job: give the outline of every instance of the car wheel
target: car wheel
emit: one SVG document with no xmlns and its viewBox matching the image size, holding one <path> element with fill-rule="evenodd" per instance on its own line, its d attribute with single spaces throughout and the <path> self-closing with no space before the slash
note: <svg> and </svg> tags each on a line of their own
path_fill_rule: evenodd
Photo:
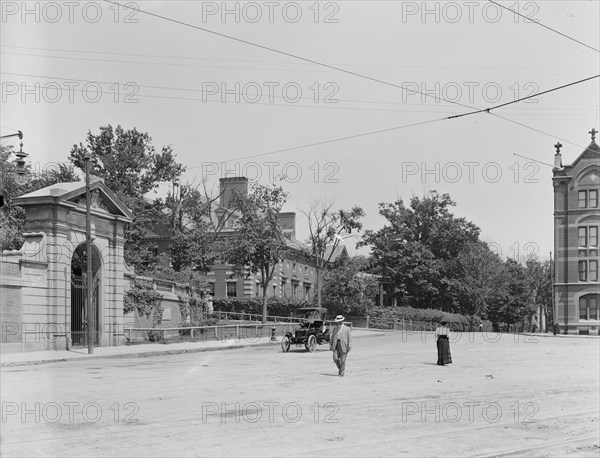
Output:
<svg viewBox="0 0 600 458">
<path fill-rule="evenodd" d="M 284 336 L 281 343 L 282 350 L 285 352 L 288 352 L 290 348 L 291 343 L 289 338 L 288 336 Z"/>
<path fill-rule="evenodd" d="M 315 336 L 314 335 L 310 335 L 307 342 L 307 348 L 309 352 L 314 352 L 316 349 L 317 344 L 317 340 Z"/>
</svg>

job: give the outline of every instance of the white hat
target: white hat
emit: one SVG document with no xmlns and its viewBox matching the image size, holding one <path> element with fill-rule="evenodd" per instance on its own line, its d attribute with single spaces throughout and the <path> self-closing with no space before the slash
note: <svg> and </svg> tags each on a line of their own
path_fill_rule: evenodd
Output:
<svg viewBox="0 0 600 458">
<path fill-rule="evenodd" d="M 344 316 L 340 315 L 337 315 L 335 319 L 336 324 L 338 322 L 343 322 L 345 320 Z"/>
</svg>

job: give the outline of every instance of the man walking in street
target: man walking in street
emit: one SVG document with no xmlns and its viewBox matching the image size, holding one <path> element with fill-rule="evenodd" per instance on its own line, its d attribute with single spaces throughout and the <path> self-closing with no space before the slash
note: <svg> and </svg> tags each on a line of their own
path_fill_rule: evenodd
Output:
<svg viewBox="0 0 600 458">
<path fill-rule="evenodd" d="M 338 375 L 344 377 L 346 358 L 351 348 L 351 329 L 344 325 L 344 318 L 342 315 L 338 315 L 335 320 L 336 326 L 333 331 L 330 340 L 330 348 L 333 352 L 333 359 L 339 371 Z"/>
</svg>

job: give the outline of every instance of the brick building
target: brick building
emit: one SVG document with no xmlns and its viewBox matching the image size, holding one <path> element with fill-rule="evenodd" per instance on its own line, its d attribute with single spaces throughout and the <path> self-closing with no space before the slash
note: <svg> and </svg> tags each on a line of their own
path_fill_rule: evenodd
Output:
<svg viewBox="0 0 600 458">
<path fill-rule="evenodd" d="M 569 165 L 563 165 L 560 151 L 561 143 L 556 144 L 555 166 L 553 170 L 554 204 L 554 247 L 555 257 L 553 293 L 555 323 L 559 324 L 561 333 L 578 334 L 599 334 L 600 325 L 600 286 L 598 270 L 599 259 L 598 232 L 600 224 L 600 209 L 598 203 L 598 196 L 600 188 L 600 149 L 595 140 L 596 130 L 591 129 L 592 143 Z"/>
<path fill-rule="evenodd" d="M 303 244 L 296 239 L 296 214 L 292 212 L 281 212 L 278 216 L 288 245 L 291 249 L 286 258 L 279 265 L 267 292 L 268 296 L 284 297 L 308 300 L 312 300 L 316 285 L 316 276 L 315 265 L 307 255 L 308 247 Z M 252 274 L 240 278 L 235 276 L 230 267 L 225 264 L 216 264 L 208 274 L 211 287 L 210 294 L 216 298 L 235 297 L 239 298 L 262 297 L 262 292 L 259 283 L 260 274 Z M 248 194 L 248 179 L 244 177 L 229 177 L 219 179 L 219 201 L 217 207 L 211 210 L 211 216 L 220 228 L 220 236 L 224 239 L 233 234 L 239 217 L 237 213 L 230 210 L 230 200 L 236 192 L 244 194 Z M 155 252 L 159 254 L 168 250 L 171 244 L 171 229 L 157 224 L 146 227 L 144 239 L 153 245 Z M 346 248 L 340 249 L 340 253 Z"/>
<path fill-rule="evenodd" d="M 316 285 L 316 276 L 315 263 L 306 255 L 308 248 L 296 239 L 296 214 L 292 212 L 282 212 L 278 216 L 288 245 L 291 249 L 285 259 L 279 263 L 274 276 L 266 292 L 267 296 L 312 300 Z M 263 293 L 259 284 L 260 274 L 251 274 L 242 278 L 233 278 L 233 273 L 227 265 L 220 264 L 213 267 L 209 275 L 213 297 L 218 298 L 236 297 L 241 298 L 262 297 Z M 248 179 L 244 177 L 220 178 L 220 207 L 215 212 L 218 218 L 225 214 L 231 198 L 235 192 L 247 194 L 248 190 Z M 234 213 L 228 220 L 222 232 L 225 237 L 227 233 L 235 232 L 235 228 L 237 215 Z"/>
</svg>

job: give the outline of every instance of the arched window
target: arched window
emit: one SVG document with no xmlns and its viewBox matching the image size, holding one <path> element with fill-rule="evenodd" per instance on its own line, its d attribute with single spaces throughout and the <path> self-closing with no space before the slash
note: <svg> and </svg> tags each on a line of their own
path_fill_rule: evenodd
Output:
<svg viewBox="0 0 600 458">
<path fill-rule="evenodd" d="M 596 320 L 600 319 L 599 305 L 600 305 L 600 294 L 588 294 L 579 298 L 579 320 Z"/>
<path fill-rule="evenodd" d="M 578 183 L 578 208 L 598 208 L 598 190 L 600 186 L 600 171 L 593 169 L 583 175 Z"/>
</svg>

